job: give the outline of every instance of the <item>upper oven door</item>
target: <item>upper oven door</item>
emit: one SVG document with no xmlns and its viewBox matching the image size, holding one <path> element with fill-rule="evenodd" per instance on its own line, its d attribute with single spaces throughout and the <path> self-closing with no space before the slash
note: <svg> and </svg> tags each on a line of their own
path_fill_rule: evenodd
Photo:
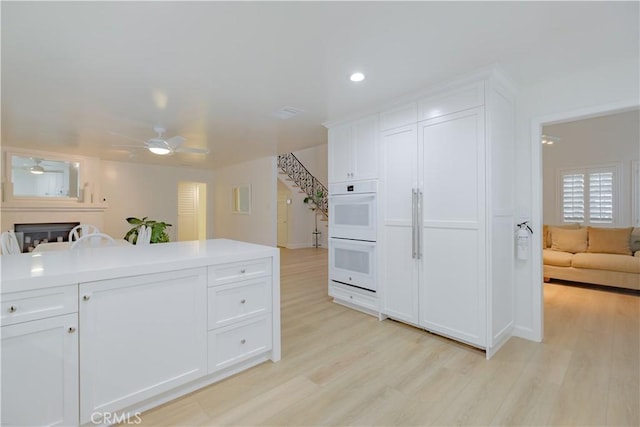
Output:
<svg viewBox="0 0 640 427">
<path fill-rule="evenodd" d="M 333 238 L 339 238 L 372 241 L 376 241 L 376 193 L 365 193 L 363 194 L 333 195 L 329 197 L 329 236 Z"/>
</svg>

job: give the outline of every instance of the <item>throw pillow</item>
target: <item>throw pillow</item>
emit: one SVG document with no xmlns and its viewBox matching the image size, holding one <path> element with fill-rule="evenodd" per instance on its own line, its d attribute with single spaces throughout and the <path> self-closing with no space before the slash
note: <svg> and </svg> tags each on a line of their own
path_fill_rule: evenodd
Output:
<svg viewBox="0 0 640 427">
<path fill-rule="evenodd" d="M 632 227 L 622 228 L 604 228 L 588 227 L 588 247 L 587 252 L 596 253 L 604 253 L 628 255 L 632 254 L 629 243 Z"/>
<path fill-rule="evenodd" d="M 543 225 L 543 231 L 542 235 L 543 239 L 543 243 L 542 245 L 543 249 L 545 249 L 549 247 L 548 242 L 549 241 L 548 237 L 549 229 L 548 225 Z"/>
<path fill-rule="evenodd" d="M 546 232 L 543 236 L 546 240 L 546 246 L 542 246 L 545 248 L 551 248 L 552 244 L 552 231 L 555 229 L 580 229 L 581 225 L 578 223 L 568 223 L 568 224 L 553 226 L 543 225 L 543 234 L 544 232 L 544 227 L 547 227 Z"/>
<path fill-rule="evenodd" d="M 560 251 L 573 253 L 584 252 L 587 250 L 587 229 L 583 228 L 579 229 L 551 228 L 551 238 L 552 242 L 551 249 L 555 251 Z"/>
<path fill-rule="evenodd" d="M 631 233 L 630 238 L 630 248 L 632 252 L 640 251 L 640 227 L 635 227 Z"/>
</svg>

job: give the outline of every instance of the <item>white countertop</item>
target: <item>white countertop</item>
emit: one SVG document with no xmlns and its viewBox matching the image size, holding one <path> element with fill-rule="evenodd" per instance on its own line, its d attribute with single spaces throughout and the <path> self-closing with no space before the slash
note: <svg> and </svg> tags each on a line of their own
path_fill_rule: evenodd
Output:
<svg viewBox="0 0 640 427">
<path fill-rule="evenodd" d="M 138 246 L 117 246 L 90 248 L 71 251 L 63 251 L 9 255 L 1 255 L 0 292 L 4 293 L 53 287 L 92 281 L 205 266 L 207 265 L 273 256 L 279 254 L 278 248 L 224 239 L 214 239 L 203 241 L 175 242 Z"/>
</svg>

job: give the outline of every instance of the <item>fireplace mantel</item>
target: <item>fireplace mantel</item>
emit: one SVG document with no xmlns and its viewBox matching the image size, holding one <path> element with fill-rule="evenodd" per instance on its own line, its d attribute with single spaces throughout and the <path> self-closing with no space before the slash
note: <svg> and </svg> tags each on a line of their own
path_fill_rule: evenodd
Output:
<svg viewBox="0 0 640 427">
<path fill-rule="evenodd" d="M 0 212 L 37 212 L 41 213 L 52 212 L 104 212 L 108 207 L 108 203 L 97 203 L 93 204 L 72 202 L 50 202 L 46 201 L 30 202 L 14 202 L 9 203 L 5 202 L 0 205 Z"/>
</svg>

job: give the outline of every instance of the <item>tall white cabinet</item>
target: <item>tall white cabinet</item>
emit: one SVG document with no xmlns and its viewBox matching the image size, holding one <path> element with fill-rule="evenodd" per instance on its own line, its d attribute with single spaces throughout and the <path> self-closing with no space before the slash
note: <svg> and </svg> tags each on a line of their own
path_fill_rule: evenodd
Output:
<svg viewBox="0 0 640 427">
<path fill-rule="evenodd" d="M 377 301 L 381 318 L 389 317 L 486 350 L 488 358 L 511 336 L 514 322 L 513 307 L 514 234 L 515 230 L 514 146 L 515 88 L 497 66 L 405 98 L 390 108 L 380 108 L 377 114 L 355 121 L 329 123 L 329 164 L 330 180 L 345 181 L 356 179 L 357 159 L 378 159 L 376 169 L 367 175 L 378 179 Z M 377 137 L 368 136 L 369 145 L 364 144 L 362 124 L 376 121 Z"/>
<path fill-rule="evenodd" d="M 487 350 L 488 357 L 509 337 L 513 321 L 513 263 L 514 193 L 512 185 L 514 97 L 497 75 L 488 73 L 441 90 L 398 108 L 380 114 L 381 131 L 380 202 L 380 285 L 382 297 L 381 311 L 384 315 Z"/>
</svg>

